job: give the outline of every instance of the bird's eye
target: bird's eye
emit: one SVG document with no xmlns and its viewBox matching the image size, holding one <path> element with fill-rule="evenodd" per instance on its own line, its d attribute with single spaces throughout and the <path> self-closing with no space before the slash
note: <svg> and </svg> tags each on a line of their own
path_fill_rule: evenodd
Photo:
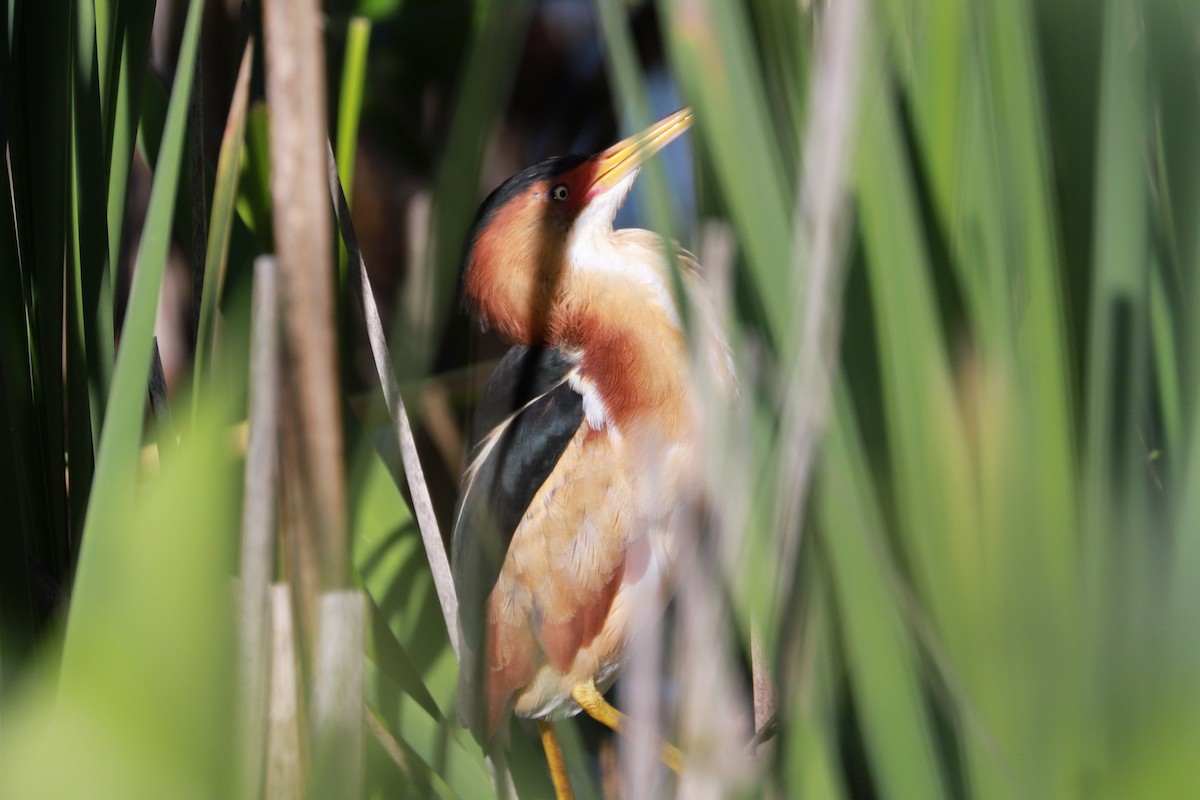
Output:
<svg viewBox="0 0 1200 800">
<path fill-rule="evenodd" d="M 569 195 L 569 190 L 567 186 L 563 184 L 559 184 L 552 187 L 551 194 L 554 200 L 561 202 L 566 200 Z"/>
</svg>

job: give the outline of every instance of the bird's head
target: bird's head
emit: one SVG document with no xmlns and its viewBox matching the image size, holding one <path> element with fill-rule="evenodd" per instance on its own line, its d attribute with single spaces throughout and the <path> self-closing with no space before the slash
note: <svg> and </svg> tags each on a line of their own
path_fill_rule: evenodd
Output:
<svg viewBox="0 0 1200 800">
<path fill-rule="evenodd" d="M 612 219 L 628 194 L 643 163 L 691 126 L 692 112 L 685 108 L 668 116 L 643 131 L 591 157 L 575 155 L 555 157 L 524 170 L 501 184 L 481 205 L 469 236 L 465 255 L 464 300 L 486 325 L 496 328 L 508 341 L 533 344 L 543 342 L 564 275 L 581 253 L 600 246 L 612 233 Z"/>
</svg>

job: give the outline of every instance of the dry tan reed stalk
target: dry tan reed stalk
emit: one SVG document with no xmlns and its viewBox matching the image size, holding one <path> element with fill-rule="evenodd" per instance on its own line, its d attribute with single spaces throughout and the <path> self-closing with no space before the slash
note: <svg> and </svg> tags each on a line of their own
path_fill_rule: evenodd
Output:
<svg viewBox="0 0 1200 800">
<path fill-rule="evenodd" d="M 268 102 L 270 109 L 269 135 L 272 155 L 271 188 L 274 206 L 274 230 L 284 302 L 284 448 L 283 483 L 297 510 L 286 519 L 300 566 L 297 577 L 303 604 L 302 628 L 310 642 L 318 592 L 344 586 L 349 578 L 343 452 L 334 313 L 329 209 L 325 197 L 323 160 L 326 140 L 324 61 L 319 7 L 315 0 L 268 0 L 263 7 Z"/>
</svg>

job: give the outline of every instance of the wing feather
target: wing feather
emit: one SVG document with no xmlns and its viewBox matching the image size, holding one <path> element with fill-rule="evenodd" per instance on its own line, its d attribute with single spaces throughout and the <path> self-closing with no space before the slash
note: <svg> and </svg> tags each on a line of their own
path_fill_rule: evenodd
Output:
<svg viewBox="0 0 1200 800">
<path fill-rule="evenodd" d="M 497 367 L 487 384 L 473 423 L 471 459 L 462 484 L 452 537 L 452 568 L 460 604 L 460 628 L 463 657 L 459 686 L 459 708 L 465 723 L 482 738 L 486 737 L 485 661 L 486 602 L 499 576 L 510 542 L 532 500 L 554 468 L 584 420 L 582 397 L 567 381 L 577 368 L 574 361 L 557 348 L 544 349 L 520 346 L 512 348 Z"/>
</svg>

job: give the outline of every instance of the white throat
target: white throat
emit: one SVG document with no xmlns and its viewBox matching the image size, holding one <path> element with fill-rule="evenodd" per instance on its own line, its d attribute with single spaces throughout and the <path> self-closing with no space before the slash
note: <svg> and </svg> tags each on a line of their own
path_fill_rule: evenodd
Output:
<svg viewBox="0 0 1200 800">
<path fill-rule="evenodd" d="M 665 279 L 666 265 L 663 252 L 657 248 L 648 248 L 642 238 L 622 236 L 620 231 L 614 231 L 612 224 L 616 214 L 632 187 L 637 175 L 635 170 L 589 204 L 575 221 L 568 240 L 566 256 L 569 269 L 603 276 L 607 279 L 619 280 L 643 288 L 678 329 L 680 322 L 673 296 Z"/>
</svg>

